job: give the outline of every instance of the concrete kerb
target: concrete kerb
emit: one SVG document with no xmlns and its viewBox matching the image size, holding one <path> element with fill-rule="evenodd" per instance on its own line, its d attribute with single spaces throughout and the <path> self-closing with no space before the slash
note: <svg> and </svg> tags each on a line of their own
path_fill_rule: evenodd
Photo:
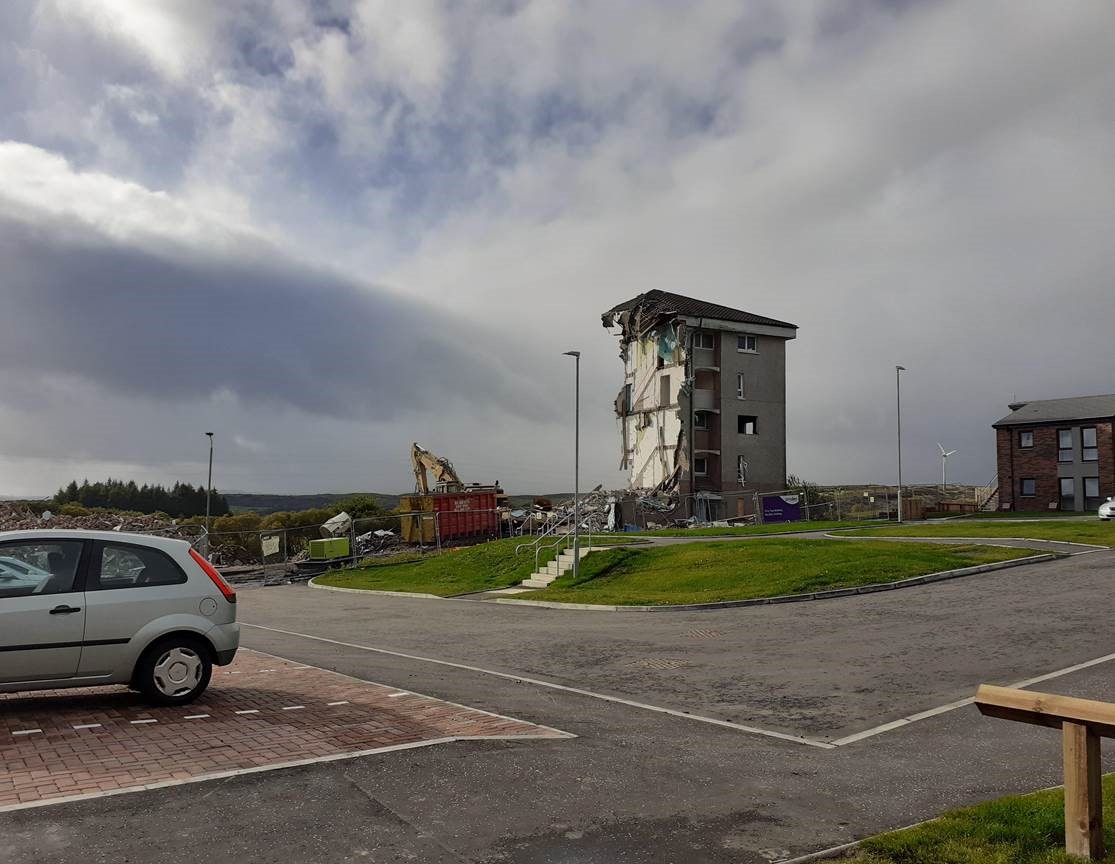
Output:
<svg viewBox="0 0 1115 864">
<path fill-rule="evenodd" d="M 692 604 L 662 605 L 618 605 L 563 603 L 554 601 L 537 601 L 502 598 L 475 602 L 497 603 L 560 609 L 573 609 L 589 611 L 626 612 L 683 612 L 700 611 L 823 600 L 898 589 L 953 579 L 1025 565 L 1055 560 L 1060 556 L 1053 554 L 1040 554 L 1006 561 L 921 575 L 893 582 L 815 592 L 745 600 Z"/>
</svg>

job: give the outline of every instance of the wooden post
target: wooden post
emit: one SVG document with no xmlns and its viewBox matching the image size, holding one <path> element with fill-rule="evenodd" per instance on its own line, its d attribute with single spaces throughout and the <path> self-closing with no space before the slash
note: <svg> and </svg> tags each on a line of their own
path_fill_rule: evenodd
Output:
<svg viewBox="0 0 1115 864">
<path fill-rule="evenodd" d="M 1066 721 L 1063 724 L 1063 745 L 1065 801 L 1064 807 L 1066 848 L 1068 854 L 1099 860 L 1104 857 L 1100 745 L 1100 736 L 1084 724 Z"/>
</svg>

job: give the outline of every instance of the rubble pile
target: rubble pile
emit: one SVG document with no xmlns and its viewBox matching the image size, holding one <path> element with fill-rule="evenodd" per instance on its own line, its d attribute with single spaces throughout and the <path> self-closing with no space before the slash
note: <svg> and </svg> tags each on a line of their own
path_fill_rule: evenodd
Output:
<svg viewBox="0 0 1115 864">
<path fill-rule="evenodd" d="M 180 535 L 199 532 L 197 526 L 181 526 L 174 520 L 164 516 L 105 510 L 92 511 L 87 515 L 64 515 L 47 510 L 41 516 L 25 506 L 0 502 L 0 531 L 45 529 L 54 528 L 122 531 L 148 533 L 168 533 Z"/>
</svg>

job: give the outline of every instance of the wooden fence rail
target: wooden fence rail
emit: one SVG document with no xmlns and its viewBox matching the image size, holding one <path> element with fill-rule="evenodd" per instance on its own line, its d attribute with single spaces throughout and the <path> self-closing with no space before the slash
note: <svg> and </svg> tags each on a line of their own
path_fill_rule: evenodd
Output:
<svg viewBox="0 0 1115 864">
<path fill-rule="evenodd" d="M 1115 704 L 981 684 L 974 699 L 981 713 L 987 716 L 1061 729 L 1063 741 L 1065 800 L 1065 844 L 1069 854 L 1100 860 L 1104 855 L 1100 745 L 1101 737 L 1115 737 Z"/>
</svg>

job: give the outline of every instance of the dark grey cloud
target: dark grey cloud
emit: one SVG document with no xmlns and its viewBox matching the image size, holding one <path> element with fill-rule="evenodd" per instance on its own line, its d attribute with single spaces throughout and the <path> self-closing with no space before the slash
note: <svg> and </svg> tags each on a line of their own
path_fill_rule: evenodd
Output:
<svg viewBox="0 0 1115 864">
<path fill-rule="evenodd" d="M 289 406 L 308 413 L 383 421 L 452 404 L 454 411 L 474 409 L 544 421 L 553 411 L 531 386 L 500 358 L 508 339 L 431 308 L 293 261 L 273 249 L 254 248 L 247 254 L 211 253 L 165 243 L 154 249 L 117 241 L 75 222 L 58 219 L 33 224 L 0 216 L 0 293 L 10 311 L 0 317 L 0 362 L 7 375 L 26 380 L 45 375 L 74 376 L 117 392 L 168 401 L 196 399 L 224 389 L 244 400 Z"/>
</svg>

